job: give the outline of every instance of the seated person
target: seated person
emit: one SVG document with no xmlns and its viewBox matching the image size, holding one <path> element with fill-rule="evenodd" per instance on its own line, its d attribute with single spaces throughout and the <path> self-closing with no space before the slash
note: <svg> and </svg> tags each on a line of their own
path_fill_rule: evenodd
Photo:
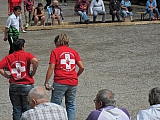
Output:
<svg viewBox="0 0 160 120">
<path fill-rule="evenodd" d="M 94 110 L 91 112 L 86 120 L 130 120 L 130 116 L 128 112 L 125 108 L 119 108 L 115 107 L 116 102 L 114 97 L 114 93 L 113 95 L 112 91 L 105 89 L 103 89 L 98 92 L 94 101 L 96 110 Z"/>
<path fill-rule="evenodd" d="M 55 18 L 56 19 L 57 19 L 59 26 L 61 23 L 61 17 L 63 21 L 63 19 L 62 12 L 60 7 L 58 5 L 58 1 L 56 0 L 54 1 L 53 2 L 53 3 L 50 7 L 52 18 L 52 25 L 54 25 Z"/>
<path fill-rule="evenodd" d="M 120 17 L 119 13 L 120 7 L 120 2 L 117 0 L 111 0 L 109 5 L 110 11 L 111 16 L 112 14 L 112 20 L 114 23 L 115 17 L 116 16 L 118 21 L 120 21 Z"/>
<path fill-rule="evenodd" d="M 158 20 L 160 15 L 159 16 L 159 12 L 157 8 L 156 9 L 157 5 L 156 0 L 147 0 L 146 4 L 146 8 L 145 12 L 149 13 L 149 19 L 150 21 L 153 20 L 153 13 L 155 13 L 157 17 Z"/>
<path fill-rule="evenodd" d="M 43 26 L 45 21 L 45 17 L 43 8 L 43 4 L 42 3 L 38 3 L 38 7 L 35 8 L 34 13 L 34 18 L 33 16 L 34 21 L 34 25 L 37 25 L 37 22 L 40 21 L 42 22 L 39 24 Z"/>
<path fill-rule="evenodd" d="M 89 20 L 87 16 L 89 4 L 90 4 L 88 0 L 78 0 L 75 5 L 74 12 L 75 10 L 75 13 L 81 16 L 85 23 L 89 23 Z"/>
<path fill-rule="evenodd" d="M 128 13 L 130 17 L 130 21 L 133 22 L 134 22 L 132 15 L 133 17 L 133 15 L 131 7 L 131 2 L 128 0 L 122 0 L 121 3 L 121 12 L 124 18 L 123 22 L 124 21 L 125 22 L 127 15 Z"/>
<path fill-rule="evenodd" d="M 44 88 L 40 87 L 34 87 L 36 88 L 32 88 L 28 95 L 28 102 L 30 106 L 31 109 L 23 113 L 21 117 L 21 120 L 68 120 L 67 115 L 66 109 L 61 106 L 57 104 L 48 102 L 48 99 L 47 94 Z"/>
<path fill-rule="evenodd" d="M 148 98 L 150 106 L 150 107 L 145 110 L 141 110 L 138 114 L 135 120 L 160 120 L 160 88 L 158 87 L 154 88 L 149 91 L 149 100 Z"/>
<path fill-rule="evenodd" d="M 90 11 L 93 16 L 93 22 L 96 22 L 96 17 L 97 19 L 98 14 L 101 15 L 102 15 L 102 22 L 105 22 L 106 18 L 106 14 L 104 5 L 103 0 L 92 0 L 90 7 Z"/>
</svg>

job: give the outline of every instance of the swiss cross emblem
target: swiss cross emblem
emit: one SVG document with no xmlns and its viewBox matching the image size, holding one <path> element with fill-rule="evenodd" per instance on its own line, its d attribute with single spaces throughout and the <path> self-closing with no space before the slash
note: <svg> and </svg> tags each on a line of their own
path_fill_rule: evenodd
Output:
<svg viewBox="0 0 160 120">
<path fill-rule="evenodd" d="M 26 73 L 25 62 L 21 61 L 16 61 L 12 63 L 11 67 L 12 69 L 11 68 L 11 73 L 14 79 L 17 80 L 23 79 L 26 75 Z"/>
<path fill-rule="evenodd" d="M 62 67 L 61 68 L 67 71 L 73 71 L 71 70 L 75 69 L 75 58 L 74 54 L 73 54 L 69 52 L 65 52 L 61 54 L 60 57 L 60 63 Z"/>
</svg>

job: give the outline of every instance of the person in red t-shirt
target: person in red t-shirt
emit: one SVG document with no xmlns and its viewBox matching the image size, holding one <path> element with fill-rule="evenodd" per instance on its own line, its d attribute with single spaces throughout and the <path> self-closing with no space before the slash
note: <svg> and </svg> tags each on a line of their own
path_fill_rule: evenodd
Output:
<svg viewBox="0 0 160 120">
<path fill-rule="evenodd" d="M 20 6 L 22 9 L 22 0 L 8 0 L 8 15 L 10 15 L 14 12 L 13 8 L 15 7 L 13 6 Z"/>
<path fill-rule="evenodd" d="M 84 68 L 83 64 L 78 53 L 78 52 L 71 48 L 69 48 L 69 40 L 68 36 L 64 34 L 61 34 L 56 37 L 55 38 L 54 43 L 55 41 L 56 48 L 51 51 L 50 60 L 50 64 L 48 68 L 44 85 L 47 90 L 50 90 L 54 88 L 54 89 L 52 92 L 51 102 L 61 105 L 62 101 L 62 99 L 65 95 L 66 111 L 67 109 L 68 120 L 74 120 L 75 118 L 75 100 L 78 82 L 78 76 L 83 72 Z M 54 70 L 54 79 L 53 88 L 50 88 L 49 84 L 48 82 L 53 72 Z M 79 68 L 77 73 L 76 71 L 76 64 Z"/>
<path fill-rule="evenodd" d="M 0 74 L 6 78 L 8 78 L 10 83 L 9 92 L 10 99 L 13 107 L 13 120 L 20 120 L 22 113 L 30 109 L 27 99 L 28 99 L 27 97 L 29 92 L 34 86 L 34 80 L 33 76 L 35 75 L 38 65 L 38 61 L 36 57 L 30 53 L 28 52 L 24 52 L 24 46 L 25 40 L 23 39 L 18 39 L 12 43 L 15 51 L 12 54 L 8 55 L 1 60 L 0 63 Z M 5 72 L 4 69 L 4 68 L 8 69 L 10 73 L 10 75 Z M 30 70 L 30 68 L 31 66 L 32 70 Z"/>
</svg>

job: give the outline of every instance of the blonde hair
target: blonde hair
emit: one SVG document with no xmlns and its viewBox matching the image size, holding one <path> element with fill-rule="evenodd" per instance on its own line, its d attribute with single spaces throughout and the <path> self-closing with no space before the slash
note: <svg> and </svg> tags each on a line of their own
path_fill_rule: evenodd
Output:
<svg viewBox="0 0 160 120">
<path fill-rule="evenodd" d="M 70 41 L 67 35 L 65 34 L 59 34 L 59 35 L 55 37 L 54 44 L 55 42 L 56 46 L 61 46 L 65 45 L 69 46 Z"/>
<path fill-rule="evenodd" d="M 59 1 L 55 0 L 53 2 L 53 4 L 58 6 L 58 2 Z"/>
</svg>

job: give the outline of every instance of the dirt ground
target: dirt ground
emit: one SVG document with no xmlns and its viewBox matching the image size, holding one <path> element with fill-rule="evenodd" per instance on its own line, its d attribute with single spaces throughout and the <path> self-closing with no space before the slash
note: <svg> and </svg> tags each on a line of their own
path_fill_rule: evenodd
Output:
<svg viewBox="0 0 160 120">
<path fill-rule="evenodd" d="M 51 50 L 55 48 L 54 43 L 54 37 L 61 33 L 64 33 L 68 35 L 71 41 L 70 47 L 76 49 L 79 53 L 85 66 L 85 69 L 83 73 L 79 78 L 79 82 L 77 95 L 76 102 L 77 107 L 76 116 L 76 120 L 85 120 L 90 112 L 95 109 L 93 101 L 96 95 L 98 90 L 106 88 L 112 90 L 115 94 L 116 99 L 117 107 L 122 107 L 126 108 L 129 112 L 133 120 L 138 112 L 142 109 L 145 109 L 149 106 L 148 101 L 148 92 L 151 88 L 156 87 L 160 85 L 160 39 L 159 41 L 160 35 L 159 31 L 160 29 L 160 24 L 151 24 L 147 25 L 121 26 L 99 27 L 84 28 L 66 29 L 49 30 L 37 31 L 29 31 L 26 33 L 21 33 L 20 37 L 26 39 L 25 50 L 32 53 L 38 58 L 39 62 L 39 66 L 37 72 L 35 76 L 35 86 L 43 86 L 44 81 L 46 73 L 48 67 L 49 57 Z M 8 80 L 0 76 L 0 120 L 12 120 L 12 107 L 9 99 L 8 88 Z M 8 54 L 9 46 L 8 42 L 3 42 L 3 33 L 0 33 L 1 40 L 0 49 L 0 59 L 1 59 Z M 7 17 L 6 13 L 7 7 L 6 9 L 7 3 L 0 1 L 0 12 L 2 15 L 1 19 L 1 23 L 5 23 L 4 18 Z M 51 92 L 47 92 L 50 100 Z M 52 83 L 52 79 L 50 79 L 50 83 Z"/>
</svg>

